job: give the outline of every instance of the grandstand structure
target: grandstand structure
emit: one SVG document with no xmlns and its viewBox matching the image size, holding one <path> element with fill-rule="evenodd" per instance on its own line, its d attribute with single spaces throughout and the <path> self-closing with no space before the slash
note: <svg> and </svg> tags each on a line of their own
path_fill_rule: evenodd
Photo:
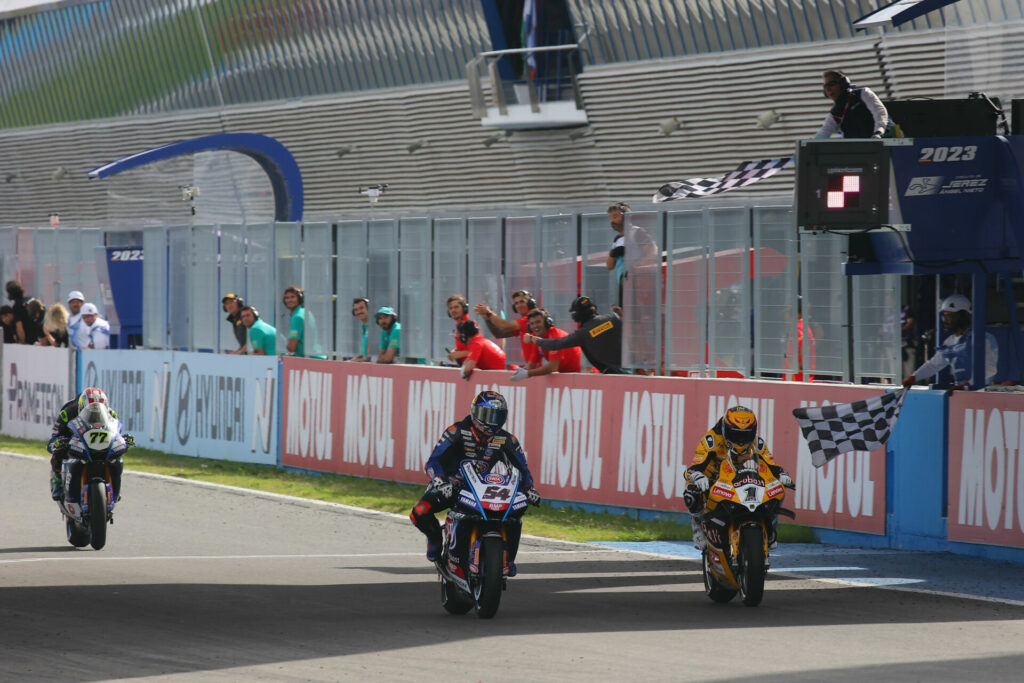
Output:
<svg viewBox="0 0 1024 683">
<path fill-rule="evenodd" d="M 31 268 L 12 258 L 59 213 L 61 226 L 104 230 L 108 245 L 119 241 L 193 253 L 196 233 L 209 245 L 221 226 L 264 226 L 273 221 L 273 201 L 266 176 L 252 160 L 224 151 L 174 158 L 100 181 L 87 179 L 89 169 L 174 141 L 221 133 L 253 132 L 273 137 L 290 149 L 303 173 L 306 224 L 333 226 L 316 244 L 335 255 L 335 262 L 296 270 L 305 232 L 277 240 L 278 276 L 333 284 L 313 297 L 332 356 L 351 355 L 352 322 L 332 305 L 360 289 L 375 302 L 397 304 L 406 316 L 411 357 L 437 359 L 450 326 L 435 304 L 451 289 L 499 299 L 518 283 L 544 292 L 547 307 L 563 311 L 577 283 L 545 279 L 558 269 L 544 259 L 581 257 L 593 291 L 611 295 L 594 257 L 608 242 L 604 206 L 616 199 L 632 203 L 638 224 L 657 233 L 671 263 L 703 247 L 703 276 L 726 267 L 714 254 L 767 245 L 790 260 L 774 286 L 758 290 L 745 281 L 766 267 L 759 257 L 710 298 L 702 285 L 671 282 L 668 268 L 644 306 L 672 310 L 672 296 L 709 300 L 693 304 L 694 348 L 712 347 L 709 356 L 672 358 L 670 349 L 657 349 L 663 361 L 633 363 L 665 372 L 735 371 L 747 375 L 781 375 L 793 369 L 784 339 L 795 331 L 798 295 L 803 295 L 803 317 L 818 330 L 818 374 L 846 379 L 897 377 L 898 344 L 886 319 L 899 280 L 877 275 L 844 285 L 837 275 L 845 246 L 837 241 L 801 245 L 788 219 L 794 175 L 788 171 L 721 198 L 651 204 L 652 193 L 669 180 L 722 175 L 744 160 L 790 156 L 796 140 L 813 135 L 828 109 L 819 89 L 823 69 L 840 68 L 884 98 L 962 98 L 977 91 L 1005 102 L 1024 97 L 1024 0 L 962 0 L 898 28 L 855 32 L 850 23 L 876 6 L 864 0 L 540 0 L 554 17 L 538 46 L 573 46 L 533 87 L 543 101 L 573 95 L 587 123 L 568 127 L 540 111 L 529 127 L 485 125 L 474 102 L 472 64 L 485 53 L 519 48 L 523 1 L 482 0 L 69 0 L 0 15 L 0 218 L 3 273 L 36 274 L 49 256 L 27 247 Z M 193 285 L 180 302 L 146 301 L 153 330 L 186 329 L 166 322 L 222 285 L 220 270 L 189 277 L 196 261 L 183 258 L 182 270 L 164 277 Z M 509 56 L 479 82 L 485 101 L 522 94 L 524 57 Z M 496 248 L 505 258 L 483 270 L 496 276 L 480 284 L 464 266 L 445 265 L 442 246 L 462 234 L 469 265 Z M 221 336 L 172 340 L 155 332 L 146 345 L 219 348 Z M 707 252 L 720 216 L 736 233 Z M 373 205 L 359 189 L 385 183 L 388 191 Z M 260 309 L 281 308 L 268 288 Z M 182 187 L 201 187 L 201 194 L 182 202 Z M 651 332 L 634 319 L 634 341 Z M 774 125 L 758 126 L 759 117 L 773 111 Z M 59 277 L 38 286 L 60 291 Z M 551 82 L 566 84 L 552 96 Z"/>
</svg>

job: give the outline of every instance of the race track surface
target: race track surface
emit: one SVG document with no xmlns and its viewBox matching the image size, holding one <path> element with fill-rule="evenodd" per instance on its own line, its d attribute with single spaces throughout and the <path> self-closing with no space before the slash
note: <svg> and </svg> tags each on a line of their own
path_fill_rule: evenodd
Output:
<svg viewBox="0 0 1024 683">
<path fill-rule="evenodd" d="M 339 680 L 575 681 L 785 680 L 822 681 L 1022 680 L 1024 672 L 1024 567 L 981 560 L 894 552 L 863 554 L 802 546 L 779 549 L 761 607 L 714 603 L 705 598 L 699 566 L 688 543 L 631 550 L 525 538 L 519 558 L 520 575 L 511 580 L 494 620 L 450 616 L 441 609 L 436 573 L 423 557 L 423 538 L 404 517 L 126 472 L 123 495 L 103 551 L 77 550 L 67 544 L 59 511 L 48 498 L 48 463 L 41 458 L 0 455 L 4 527 L 0 551 L 0 680 L 334 681 Z M 950 566 L 953 582 L 944 584 L 942 562 Z"/>
</svg>

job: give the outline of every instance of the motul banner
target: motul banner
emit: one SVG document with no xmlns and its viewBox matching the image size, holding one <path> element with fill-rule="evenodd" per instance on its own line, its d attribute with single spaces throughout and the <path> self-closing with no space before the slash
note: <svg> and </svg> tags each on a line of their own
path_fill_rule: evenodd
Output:
<svg viewBox="0 0 1024 683">
<path fill-rule="evenodd" d="M 492 389 L 504 394 L 511 408 L 507 428 L 521 440 L 539 491 L 550 499 L 684 512 L 684 473 L 702 436 L 731 405 L 743 404 L 753 408 L 760 422 L 760 433 L 798 484 L 785 503 L 803 524 L 881 534 L 885 532 L 885 451 L 847 453 L 820 469 L 815 468 L 791 410 L 796 407 L 850 402 L 881 392 L 865 387 L 760 381 L 565 374 L 509 383 L 509 371 L 476 371 L 468 383 L 454 369 L 410 366 L 381 366 L 288 358 L 282 358 L 282 465 L 406 482 L 427 482 L 422 467 L 445 427 L 468 414 L 472 398 L 481 390 Z"/>
<path fill-rule="evenodd" d="M 53 423 L 61 406 L 75 395 L 72 370 L 74 353 L 65 348 L 59 348 L 12 344 L 0 344 L 2 348 L 0 359 L 3 393 L 0 429 L 3 434 L 23 438 L 45 440 L 49 439 Z"/>
<path fill-rule="evenodd" d="M 992 392 L 955 392 L 949 400 L 948 535 L 950 540 L 1007 546 L 1024 547 L 1024 460 L 1021 453 L 1024 448 L 1024 395 Z"/>
</svg>

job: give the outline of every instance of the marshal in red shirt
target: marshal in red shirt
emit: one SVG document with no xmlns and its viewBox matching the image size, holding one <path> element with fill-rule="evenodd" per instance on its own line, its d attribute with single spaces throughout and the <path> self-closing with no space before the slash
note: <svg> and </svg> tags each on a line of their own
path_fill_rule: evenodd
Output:
<svg viewBox="0 0 1024 683">
<path fill-rule="evenodd" d="M 536 350 L 538 364 L 542 365 L 556 359 L 560 359 L 558 373 L 575 372 L 581 372 L 581 348 L 577 346 L 558 350 L 544 351 L 534 344 L 529 344 L 531 348 Z M 560 328 L 550 327 L 543 338 L 550 339 L 567 337 L 568 333 Z"/>
</svg>

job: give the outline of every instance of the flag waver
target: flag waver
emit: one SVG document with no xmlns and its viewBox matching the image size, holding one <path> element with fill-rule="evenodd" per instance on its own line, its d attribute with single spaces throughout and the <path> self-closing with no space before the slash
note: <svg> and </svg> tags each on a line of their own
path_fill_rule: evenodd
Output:
<svg viewBox="0 0 1024 683">
<path fill-rule="evenodd" d="M 808 444 L 814 467 L 821 467 L 841 454 L 852 451 L 870 451 L 880 448 L 886 443 L 897 420 L 907 389 L 901 389 L 851 403 L 793 409 L 793 413 Z"/>
</svg>

